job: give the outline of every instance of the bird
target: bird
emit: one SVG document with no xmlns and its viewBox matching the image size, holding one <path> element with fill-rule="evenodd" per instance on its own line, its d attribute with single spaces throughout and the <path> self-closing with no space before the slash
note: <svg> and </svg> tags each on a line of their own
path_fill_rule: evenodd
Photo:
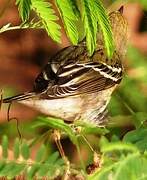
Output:
<svg viewBox="0 0 147 180">
<path fill-rule="evenodd" d="M 107 112 L 107 106 L 111 98 L 112 93 L 115 89 L 120 83 L 122 79 L 124 72 L 122 62 L 125 56 L 127 47 L 128 35 L 128 25 L 127 21 L 123 15 L 123 6 L 119 10 L 109 13 L 109 19 L 114 39 L 115 46 L 115 50 L 113 54 L 112 58 L 108 58 L 102 35 L 98 33 L 96 49 L 91 57 L 87 50 L 85 41 L 80 42 L 78 45 L 72 45 L 64 48 L 52 56 L 41 72 L 37 77 L 34 82 L 32 90 L 27 92 L 3 99 L 3 103 L 8 103 L 17 102 L 25 105 L 35 109 L 48 116 L 62 119 L 66 122 L 70 122 L 72 123 L 78 120 L 84 122 L 93 124 L 97 126 L 101 126 L 106 120 Z"/>
</svg>

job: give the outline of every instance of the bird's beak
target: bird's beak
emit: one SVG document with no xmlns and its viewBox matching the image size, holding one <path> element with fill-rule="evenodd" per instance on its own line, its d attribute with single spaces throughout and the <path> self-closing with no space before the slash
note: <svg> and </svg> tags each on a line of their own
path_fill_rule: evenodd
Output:
<svg viewBox="0 0 147 180">
<path fill-rule="evenodd" d="M 122 6 L 117 10 L 122 14 L 123 14 L 124 6 Z"/>
</svg>

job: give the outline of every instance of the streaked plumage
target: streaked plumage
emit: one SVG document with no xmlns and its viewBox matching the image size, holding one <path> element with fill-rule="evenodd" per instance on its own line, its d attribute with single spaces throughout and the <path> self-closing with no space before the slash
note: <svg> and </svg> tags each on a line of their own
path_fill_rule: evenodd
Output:
<svg viewBox="0 0 147 180">
<path fill-rule="evenodd" d="M 91 57 L 88 54 L 86 47 L 85 42 L 78 43 L 80 45 L 67 47 L 63 49 L 54 56 L 51 59 L 36 79 L 34 85 L 32 92 L 27 92 L 23 94 L 17 96 L 4 99 L 3 103 L 8 103 L 12 101 L 18 101 L 36 109 L 47 115 L 61 118 L 67 121 L 79 120 L 92 122 L 98 125 L 102 123 L 104 119 L 106 112 L 106 107 L 110 99 L 112 93 L 115 88 L 120 82 L 122 78 L 123 70 L 122 64 L 121 62 L 126 51 L 127 33 L 128 33 L 126 21 L 119 10 L 110 14 L 110 19 L 116 45 L 116 49 L 112 58 L 108 60 L 103 43 L 99 35 L 97 43 L 97 47 L 94 53 Z"/>
</svg>

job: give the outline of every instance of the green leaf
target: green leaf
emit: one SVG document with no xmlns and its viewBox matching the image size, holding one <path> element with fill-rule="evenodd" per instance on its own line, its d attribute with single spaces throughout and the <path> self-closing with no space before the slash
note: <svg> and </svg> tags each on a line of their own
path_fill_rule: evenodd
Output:
<svg viewBox="0 0 147 180">
<path fill-rule="evenodd" d="M 5 166 L 5 160 L 1 160 L 0 163 L 0 173 L 2 171 Z M 1 176 L 1 175 L 0 174 L 0 176 Z"/>
<path fill-rule="evenodd" d="M 63 168 L 64 163 L 63 159 L 59 158 L 59 153 L 57 152 L 52 153 L 54 154 L 49 155 L 47 159 L 45 160 L 44 164 L 40 167 L 39 168 L 37 173 L 39 177 L 40 177 L 47 175 L 51 175 L 49 176 L 55 175 L 55 171 L 58 171 L 59 172 L 63 170 L 62 168 Z"/>
<path fill-rule="evenodd" d="M 2 154 L 4 158 L 7 158 L 8 154 L 8 137 L 4 135 L 2 138 L 2 149 L 3 153 Z"/>
<path fill-rule="evenodd" d="M 15 164 L 14 162 L 13 167 L 9 172 L 8 171 L 7 177 L 11 179 L 17 176 L 18 175 L 20 175 L 25 168 L 27 166 L 24 164 Z"/>
<path fill-rule="evenodd" d="M 25 160 L 29 159 L 30 155 L 30 153 L 29 146 L 28 146 L 26 141 L 23 141 L 22 145 L 21 146 L 21 153 L 23 157 Z"/>
<path fill-rule="evenodd" d="M 59 157 L 59 153 L 57 152 L 55 152 L 49 156 L 46 161 L 46 163 L 54 164 Z"/>
<path fill-rule="evenodd" d="M 147 97 L 146 99 L 144 95 L 140 90 L 140 85 L 139 87 L 137 82 L 136 84 L 136 81 L 130 78 L 126 75 L 123 80 L 121 84 L 122 91 L 120 92 L 120 96 L 123 97 L 123 102 L 124 100 L 126 104 L 135 112 L 146 112 Z M 131 92 L 130 90 L 131 88 Z"/>
<path fill-rule="evenodd" d="M 90 1 L 86 0 L 82 0 L 84 1 L 81 1 L 82 9 L 81 8 L 82 17 L 86 34 L 86 41 L 87 47 L 89 51 L 90 55 L 92 55 L 94 51 L 96 46 L 97 34 L 97 23 L 98 23 L 102 31 L 104 38 L 104 40 L 108 56 L 108 57 L 112 57 L 114 49 L 114 44 L 113 37 L 111 29 L 111 26 L 109 22 L 108 17 L 103 6 L 101 2 L 97 0 Z"/>
<path fill-rule="evenodd" d="M 57 6 L 59 8 L 62 18 L 64 21 L 65 28 L 69 37 L 71 41 L 74 45 L 77 45 L 78 41 L 78 32 L 76 24 L 77 18 L 77 17 L 74 11 L 75 9 L 77 12 L 77 9 L 75 5 L 74 7 L 74 9 L 72 8 L 74 3 L 74 5 L 76 4 L 73 2 L 75 1 L 67 0 L 56 0 Z"/>
<path fill-rule="evenodd" d="M 31 0 L 16 0 L 16 5 L 18 5 L 18 8 L 20 16 L 24 22 L 25 21 L 29 19 L 29 17 L 31 9 Z"/>
<path fill-rule="evenodd" d="M 39 162 L 43 161 L 46 154 L 46 148 L 44 144 L 39 148 L 39 150 L 37 152 L 35 160 L 37 161 L 35 162 Z"/>
<path fill-rule="evenodd" d="M 99 145 L 101 149 L 106 146 L 108 145 L 106 144 L 110 144 L 109 143 L 108 139 L 104 136 L 103 136 L 100 138 Z"/>
<path fill-rule="evenodd" d="M 80 12 L 78 7 L 77 2 L 76 0 L 68 0 L 68 2 L 74 13 L 77 18 L 81 17 L 80 16 Z"/>
<path fill-rule="evenodd" d="M 147 121 L 147 113 L 143 112 L 138 112 L 132 115 L 134 116 L 132 117 L 135 125 L 136 127 L 137 128 L 141 128 L 139 127 L 143 126 L 144 122 Z"/>
<path fill-rule="evenodd" d="M 131 143 L 135 145 L 142 151 L 147 151 L 147 130 L 146 128 L 143 128 L 135 130 L 129 132 L 124 136 L 123 141 L 127 143 Z"/>
<path fill-rule="evenodd" d="M 58 166 L 60 167 L 57 166 L 56 168 L 54 167 L 50 167 L 49 171 L 47 172 L 47 176 L 51 178 L 52 179 L 54 179 L 58 177 L 58 176 L 62 176 L 63 172 L 62 171 L 62 167 Z"/>
<path fill-rule="evenodd" d="M 82 19 L 84 26 L 86 37 L 86 42 L 88 50 L 90 55 L 92 55 L 95 49 L 96 45 L 96 41 L 97 27 L 97 20 L 95 11 L 95 7 L 93 5 L 93 1 L 86 0 L 82 0 L 81 3 L 81 13 Z"/>
<path fill-rule="evenodd" d="M 7 164 L 4 164 L 3 168 L 0 170 L 0 176 L 2 177 L 3 176 L 7 176 L 9 172 L 13 169 L 14 165 L 14 162 L 11 162 Z"/>
<path fill-rule="evenodd" d="M 61 130 L 61 131 L 66 133 L 74 144 L 78 144 L 77 142 L 77 138 L 74 132 L 73 133 L 73 129 L 66 123 L 62 120 L 61 119 L 53 118 L 39 117 L 38 119 L 41 126 L 47 126 L 52 128 L 55 129 Z"/>
<path fill-rule="evenodd" d="M 49 166 L 46 164 L 42 164 L 44 165 L 40 166 L 37 172 L 37 176 L 42 177 L 47 175 L 45 174 L 47 174 L 49 170 Z"/>
<path fill-rule="evenodd" d="M 14 145 L 14 149 L 13 147 L 14 151 L 13 149 L 14 154 L 14 158 L 17 159 L 19 158 L 20 150 L 20 143 L 19 138 L 16 138 Z"/>
<path fill-rule="evenodd" d="M 108 56 L 109 57 L 111 58 L 113 54 L 114 50 L 114 44 L 113 37 L 111 29 L 111 26 L 107 15 L 105 9 L 102 4 L 100 0 L 93 0 L 94 5 L 96 13 L 97 13 L 97 16 L 96 16 L 100 27 L 103 33 L 104 40 Z"/>
<path fill-rule="evenodd" d="M 51 35 L 51 38 L 57 42 L 60 42 L 61 37 L 60 26 L 56 21 L 58 20 L 58 18 L 55 14 L 55 12 L 53 8 L 50 6 L 52 6 L 50 2 L 46 2 L 43 0 L 33 0 L 32 3 L 32 8 L 37 14 L 40 18 L 43 24 L 43 25 L 47 32 L 50 37 Z"/>
<path fill-rule="evenodd" d="M 138 151 L 137 147 L 129 143 L 115 142 L 111 142 L 113 143 L 106 143 L 106 144 L 102 146 L 101 151 L 101 152 L 105 153 L 117 151 L 123 151 L 134 152 L 138 152 Z"/>
<path fill-rule="evenodd" d="M 106 167 L 104 167 L 100 170 L 98 170 L 91 175 L 88 176 L 87 180 L 107 180 L 110 178 L 107 178 L 111 175 L 109 174 L 112 173 L 112 169 L 120 164 L 116 163 L 113 163 L 115 164 L 112 164 Z"/>
<path fill-rule="evenodd" d="M 128 177 L 131 180 L 146 180 L 147 178 L 147 158 L 146 160 L 143 156 L 142 158 L 139 154 L 131 154 L 133 155 L 128 155 L 128 157 L 124 159 L 117 168 L 113 178 L 115 180 L 128 180 Z"/>
<path fill-rule="evenodd" d="M 92 124 L 80 122 L 76 121 L 78 122 L 75 122 L 75 125 L 80 128 L 80 130 L 79 134 L 85 135 L 88 134 L 95 134 L 104 135 L 108 133 L 110 131 L 103 127 L 98 127 Z"/>
<path fill-rule="evenodd" d="M 134 154 L 130 154 L 126 157 L 122 159 L 121 160 L 121 161 L 111 164 L 110 165 L 98 170 L 93 174 L 88 177 L 88 180 L 106 180 L 110 179 L 109 177 L 114 180 L 146 180 L 147 176 L 147 170 L 146 172 L 147 163 L 147 159 L 143 156 L 142 156 L 138 153 L 132 153 Z"/>
<path fill-rule="evenodd" d="M 33 164 L 29 170 L 28 168 L 27 177 L 28 180 L 32 180 L 36 173 L 39 167 L 39 165 L 38 164 L 34 164 L 34 166 Z"/>
</svg>

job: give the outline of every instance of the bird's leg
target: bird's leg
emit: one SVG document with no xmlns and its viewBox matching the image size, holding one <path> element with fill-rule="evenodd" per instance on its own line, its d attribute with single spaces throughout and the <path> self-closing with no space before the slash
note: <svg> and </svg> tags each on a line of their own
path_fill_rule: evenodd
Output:
<svg viewBox="0 0 147 180">
<path fill-rule="evenodd" d="M 61 135 L 59 130 L 55 129 L 53 132 L 53 136 L 58 149 L 60 154 L 64 161 L 66 165 L 66 171 L 65 169 L 64 179 L 68 179 L 68 178 L 70 174 L 70 163 L 68 159 L 65 155 L 62 145 L 60 139 L 61 139 Z"/>
<path fill-rule="evenodd" d="M 53 137 L 57 146 L 58 149 L 62 158 L 66 157 L 65 156 L 65 154 L 60 140 L 61 138 L 61 136 L 59 130 L 55 129 L 53 132 Z"/>
</svg>

